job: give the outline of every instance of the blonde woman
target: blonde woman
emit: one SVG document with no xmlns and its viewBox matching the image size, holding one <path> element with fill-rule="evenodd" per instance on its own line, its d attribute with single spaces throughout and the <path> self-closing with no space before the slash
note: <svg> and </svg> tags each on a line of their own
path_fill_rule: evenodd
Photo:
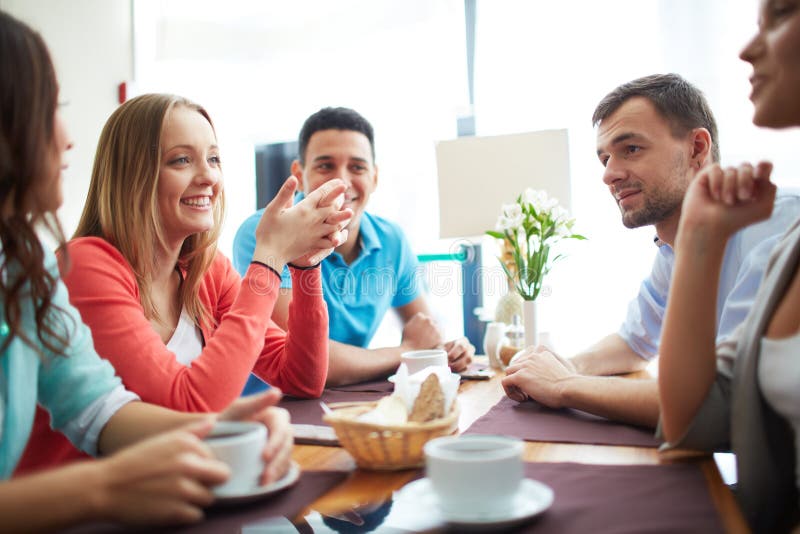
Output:
<svg viewBox="0 0 800 534">
<path fill-rule="evenodd" d="M 296 205 L 291 204 L 297 180 L 289 179 L 266 209 L 258 229 L 258 242 L 251 265 L 242 280 L 227 259 L 215 249 L 224 210 L 221 162 L 215 131 L 208 113 L 198 105 L 174 95 L 147 94 L 127 102 L 111 115 L 101 134 L 86 204 L 77 231 L 67 247 L 69 264 L 62 266 L 71 301 L 91 329 L 97 352 L 112 363 L 128 389 L 140 395 L 143 400 L 181 411 L 216 411 L 233 401 L 241 392 L 250 371 L 293 396 L 319 397 L 326 380 L 328 319 L 321 292 L 318 262 L 347 237 L 344 228 L 352 212 L 341 208 L 341 196 L 345 188 L 341 181 L 327 183 Z M 21 471 L 60 463 L 79 455 L 64 439 L 54 447 L 46 416 L 40 412 L 28 452 L 21 465 Z M 269 319 L 280 287 L 280 272 L 288 262 L 296 282 L 287 334 Z"/>
</svg>

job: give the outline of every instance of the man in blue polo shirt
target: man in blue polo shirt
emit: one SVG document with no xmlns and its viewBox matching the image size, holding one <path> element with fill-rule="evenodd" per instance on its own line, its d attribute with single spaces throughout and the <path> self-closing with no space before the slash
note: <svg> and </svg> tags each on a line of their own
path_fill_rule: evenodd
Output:
<svg viewBox="0 0 800 534">
<path fill-rule="evenodd" d="M 417 261 L 399 225 L 365 211 L 369 197 L 377 186 L 378 169 L 375 163 L 374 136 L 371 124 L 354 110 L 343 108 L 323 108 L 305 121 L 299 136 L 298 159 L 292 163 L 291 172 L 298 180 L 304 191 L 310 191 L 333 178 L 341 178 L 349 185 L 345 195 L 345 206 L 351 208 L 354 214 L 348 227 L 348 240 L 322 262 L 322 285 L 330 319 L 330 358 L 328 386 L 355 383 L 389 375 L 399 366 L 401 352 L 441 347 L 447 350 L 451 368 L 455 371 L 465 370 L 476 350 L 464 337 L 446 343 L 430 314 L 421 283 Z M 237 232 L 234 242 L 234 266 L 241 272 L 245 271 L 251 259 L 255 245 L 254 232 L 263 210 L 259 210 L 245 221 Z M 395 308 L 404 325 L 400 346 L 373 349 L 366 349 L 389 308 Z M 279 325 L 285 329 L 291 297 L 291 279 L 285 270 L 281 290 L 272 318 Z M 258 388 L 252 376 L 244 392 L 249 393 Z"/>
</svg>

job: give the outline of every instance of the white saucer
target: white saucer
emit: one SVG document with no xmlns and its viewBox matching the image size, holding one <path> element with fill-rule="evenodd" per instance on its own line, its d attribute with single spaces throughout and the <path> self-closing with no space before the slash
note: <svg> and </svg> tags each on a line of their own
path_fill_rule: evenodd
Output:
<svg viewBox="0 0 800 534">
<path fill-rule="evenodd" d="M 286 474 L 280 479 L 272 483 L 241 494 L 231 495 L 220 495 L 215 497 L 214 505 L 224 505 L 243 504 L 264 498 L 287 488 L 296 483 L 300 476 L 301 470 L 298 464 L 292 461 Z"/>
<path fill-rule="evenodd" d="M 399 493 L 397 499 L 407 499 L 421 508 L 418 512 L 427 516 L 434 516 L 442 522 L 446 522 L 464 529 L 483 529 L 487 527 L 500 528 L 508 528 L 525 522 L 548 509 L 552 504 L 554 497 L 552 489 L 548 486 L 538 481 L 530 479 L 523 479 L 510 511 L 502 516 L 462 515 L 455 516 L 447 514 L 440 510 L 437 497 L 433 491 L 431 481 L 426 477 L 407 484 Z"/>
</svg>

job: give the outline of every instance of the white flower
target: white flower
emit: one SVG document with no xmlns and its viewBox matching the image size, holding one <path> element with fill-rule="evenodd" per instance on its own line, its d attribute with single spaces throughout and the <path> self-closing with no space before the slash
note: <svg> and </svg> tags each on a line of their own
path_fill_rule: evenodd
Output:
<svg viewBox="0 0 800 534">
<path fill-rule="evenodd" d="M 572 229 L 575 222 L 564 208 L 559 205 L 558 200 L 549 196 L 546 191 L 526 188 L 514 203 L 502 205 L 496 228 L 506 236 L 515 249 L 514 260 L 515 267 L 512 271 L 514 278 L 513 282 L 522 296 L 528 300 L 536 299 L 541 290 L 544 277 L 550 270 L 551 263 L 559 257 L 544 259 L 544 247 L 551 247 L 562 239 L 583 238 L 574 235 Z M 542 235 L 547 237 L 542 241 Z"/>
<path fill-rule="evenodd" d="M 501 208 L 502 213 L 506 218 L 513 219 L 522 216 L 522 210 L 520 205 L 516 203 L 509 204 L 503 204 Z"/>
<path fill-rule="evenodd" d="M 561 206 L 555 205 L 553 209 L 551 214 L 551 218 L 555 221 L 566 223 L 569 219 L 569 215 L 568 211 Z"/>
<path fill-rule="evenodd" d="M 530 188 L 526 188 L 522 195 L 522 202 L 526 204 L 535 205 L 538 201 L 538 193 L 540 192 L 534 190 Z"/>
<path fill-rule="evenodd" d="M 501 209 L 502 213 L 499 218 L 496 228 L 499 231 L 513 230 L 519 228 L 522 224 L 524 219 L 521 208 L 522 207 L 515 203 L 513 204 L 504 204 Z"/>
<path fill-rule="evenodd" d="M 495 230 L 499 232 L 504 232 L 507 230 L 508 224 L 507 220 L 504 216 L 500 215 L 497 220 L 495 227 Z"/>
<path fill-rule="evenodd" d="M 499 216 L 496 224 L 495 229 L 500 232 L 504 232 L 508 231 L 513 233 L 517 231 L 521 224 L 521 215 L 518 220 L 512 220 L 502 215 Z"/>
<path fill-rule="evenodd" d="M 527 188 L 522 195 L 522 201 L 526 204 L 532 206 L 537 213 L 549 213 L 552 209 L 558 205 L 558 200 L 549 196 L 545 190 L 534 190 L 530 188 Z"/>
<path fill-rule="evenodd" d="M 569 224 L 560 222 L 560 223 L 556 225 L 555 230 L 555 235 L 560 238 L 568 237 L 568 236 L 572 235 L 571 225 Z"/>
<path fill-rule="evenodd" d="M 538 235 L 532 234 L 528 241 L 528 251 L 535 252 L 539 250 L 541 243 Z"/>
</svg>

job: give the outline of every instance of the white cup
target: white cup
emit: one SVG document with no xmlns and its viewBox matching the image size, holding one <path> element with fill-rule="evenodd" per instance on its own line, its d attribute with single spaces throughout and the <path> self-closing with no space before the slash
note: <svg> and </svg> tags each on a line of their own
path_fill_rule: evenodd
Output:
<svg viewBox="0 0 800 534">
<path fill-rule="evenodd" d="M 485 335 L 483 342 L 483 348 L 484 352 L 488 357 L 491 367 L 502 370 L 504 366 L 501 361 L 499 355 L 499 350 L 505 335 L 506 325 L 501 322 L 491 322 L 486 325 Z"/>
<path fill-rule="evenodd" d="M 401 354 L 401 362 L 406 364 L 409 374 L 413 374 L 430 366 L 448 366 L 447 352 L 441 349 L 432 349 L 430 350 L 418 350 L 405 352 Z"/>
<path fill-rule="evenodd" d="M 220 496 L 232 496 L 244 494 L 257 489 L 260 485 L 260 478 L 264 468 L 264 463 L 262 455 L 267 438 L 267 430 L 263 424 L 252 422 L 235 422 L 221 421 L 216 423 L 211 431 L 204 439 L 216 458 L 229 466 L 231 473 L 230 478 L 224 483 L 213 488 L 214 494 Z"/>
<path fill-rule="evenodd" d="M 437 438 L 426 443 L 424 449 L 426 460 L 426 474 L 438 499 L 440 510 L 447 516 L 458 518 L 476 518 L 503 517 L 513 511 L 514 498 L 519 490 L 523 476 L 523 466 L 522 462 L 523 442 L 515 438 L 487 435 L 469 435 Z"/>
</svg>

